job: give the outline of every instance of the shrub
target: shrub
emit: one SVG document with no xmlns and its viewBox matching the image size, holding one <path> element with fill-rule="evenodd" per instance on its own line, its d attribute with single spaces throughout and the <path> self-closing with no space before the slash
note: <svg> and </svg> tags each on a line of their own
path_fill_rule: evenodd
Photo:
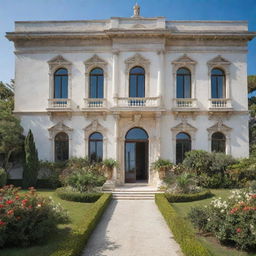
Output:
<svg viewBox="0 0 256 256">
<path fill-rule="evenodd" d="M 101 186 L 105 183 L 106 179 L 104 176 L 95 174 L 95 173 L 82 170 L 77 170 L 79 171 L 74 172 L 69 176 L 68 177 L 66 181 L 67 185 L 80 192 L 88 192 L 93 191 L 94 188 L 100 186 Z"/>
<path fill-rule="evenodd" d="M 165 195 L 168 201 L 171 202 L 189 202 L 193 201 L 202 200 L 210 197 L 214 195 L 208 190 L 197 193 L 191 194 L 183 194 L 175 193 L 177 194 L 169 193 L 165 193 Z"/>
<path fill-rule="evenodd" d="M 33 186 L 36 186 L 37 179 L 39 167 L 39 163 L 37 150 L 35 144 L 33 135 L 31 130 L 30 129 L 27 136 L 25 139 L 25 146 L 24 144 L 25 150 L 25 158 L 23 176 L 23 187 L 26 188 Z"/>
<path fill-rule="evenodd" d="M 74 191 L 71 189 L 67 187 L 64 187 L 56 189 L 55 193 L 56 193 L 58 197 L 64 200 L 70 201 L 81 202 L 94 202 L 98 200 L 101 197 L 102 193 L 82 193 Z"/>
<path fill-rule="evenodd" d="M 151 166 L 153 169 L 158 170 L 165 169 L 163 170 L 168 170 L 172 168 L 173 164 L 168 160 L 159 158 L 159 159 L 152 163 Z"/>
<path fill-rule="evenodd" d="M 60 205 L 55 205 L 51 199 L 38 196 L 32 187 L 29 192 L 25 194 L 18 194 L 18 189 L 11 186 L 4 186 L 0 191 L 0 247 L 13 246 L 27 246 L 44 240 L 47 235 L 57 229 L 57 224 L 62 223 L 66 223 L 68 220 L 67 214 Z"/>
<path fill-rule="evenodd" d="M 219 198 L 212 201 L 209 206 L 203 209 L 199 208 L 194 209 L 190 212 L 189 216 L 193 224 L 198 228 L 204 231 L 210 232 L 214 234 L 219 241 L 223 243 L 235 244 L 238 248 L 243 249 L 256 249 L 256 195 L 245 191 L 234 191 L 227 201 L 224 201 Z M 204 217 L 203 222 L 208 221 L 205 223 L 201 223 L 196 219 L 199 215 Z"/>
<path fill-rule="evenodd" d="M 0 187 L 2 187 L 6 185 L 7 179 L 7 175 L 6 171 L 2 168 L 0 168 Z"/>
<path fill-rule="evenodd" d="M 103 213 L 110 202 L 111 200 L 111 194 L 103 194 L 100 199 L 98 199 L 97 203 L 96 201 L 84 217 L 83 221 L 67 236 L 58 248 L 59 249 L 50 255 L 51 256 L 74 256 L 81 255 L 82 252 L 90 235 L 96 226 L 100 219 Z"/>
<path fill-rule="evenodd" d="M 102 165 L 107 168 L 112 169 L 115 167 L 118 167 L 118 162 L 115 160 L 111 158 L 103 160 Z"/>
<path fill-rule="evenodd" d="M 206 225 L 207 227 L 208 217 L 207 210 L 205 208 L 193 207 L 192 207 L 188 215 L 188 217 L 191 221 L 199 230 L 200 231 L 205 231 L 207 230 Z"/>
<path fill-rule="evenodd" d="M 189 223 L 177 214 L 171 205 L 167 200 L 163 194 L 156 194 L 155 196 L 155 200 L 157 205 L 159 209 L 166 221 L 174 236 L 175 240 L 179 243 L 184 255 L 189 256 L 209 256 L 211 255 L 208 251 L 200 242 L 196 237 L 192 229 L 189 224 Z"/>
</svg>

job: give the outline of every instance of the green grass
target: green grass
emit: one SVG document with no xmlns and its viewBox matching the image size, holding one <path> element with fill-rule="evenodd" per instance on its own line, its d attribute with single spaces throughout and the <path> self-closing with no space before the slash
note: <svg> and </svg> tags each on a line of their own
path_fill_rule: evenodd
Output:
<svg viewBox="0 0 256 256">
<path fill-rule="evenodd" d="M 238 251 L 232 248 L 230 248 L 220 245 L 215 238 L 211 237 L 207 237 L 199 236 L 199 238 L 203 245 L 215 256 L 256 256 L 256 253 L 250 253 Z M 172 203 L 173 208 L 174 208 L 181 217 L 187 218 L 187 215 L 190 210 L 191 207 L 203 207 L 208 204 L 213 200 L 213 198 L 209 198 L 203 200 L 191 202 L 177 203 Z M 216 190 L 212 189 L 211 188 L 211 192 L 216 196 L 214 197 L 220 197 L 224 199 L 227 199 L 231 192 L 231 190 L 221 189 Z M 191 226 L 192 228 L 192 223 Z"/>
<path fill-rule="evenodd" d="M 71 222 L 68 224 L 63 225 L 59 225 L 58 233 L 53 234 L 46 237 L 45 243 L 27 248 L 16 248 L 4 249 L 0 250 L 0 256 L 45 256 L 49 255 L 54 252 L 73 227 L 78 226 L 85 214 L 89 210 L 93 203 L 84 203 L 65 201 L 60 199 L 55 195 L 53 190 L 39 190 L 39 195 L 47 197 L 51 196 L 56 203 L 60 203 L 64 208 L 68 210 L 68 212 Z"/>
</svg>

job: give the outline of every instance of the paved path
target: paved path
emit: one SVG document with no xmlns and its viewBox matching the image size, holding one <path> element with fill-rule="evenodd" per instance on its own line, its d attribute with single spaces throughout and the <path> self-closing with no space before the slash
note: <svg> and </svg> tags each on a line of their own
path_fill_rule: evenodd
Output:
<svg viewBox="0 0 256 256">
<path fill-rule="evenodd" d="M 176 243 L 154 201 L 152 200 L 113 200 L 104 214 L 100 222 L 94 231 L 87 244 L 83 256 L 176 256 L 181 255 L 179 245 Z"/>
</svg>

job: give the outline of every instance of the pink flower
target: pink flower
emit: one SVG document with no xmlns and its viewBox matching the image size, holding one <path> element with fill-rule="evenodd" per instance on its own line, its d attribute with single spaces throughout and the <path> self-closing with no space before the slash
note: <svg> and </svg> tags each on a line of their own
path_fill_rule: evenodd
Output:
<svg viewBox="0 0 256 256">
<path fill-rule="evenodd" d="M 233 214 L 238 211 L 238 208 L 233 208 L 232 210 L 231 208 L 230 214 Z"/>
<path fill-rule="evenodd" d="M 7 213 L 7 215 L 12 215 L 14 212 L 14 210 L 8 210 Z"/>
<path fill-rule="evenodd" d="M 0 220 L 0 226 L 2 226 L 6 224 L 6 223 Z"/>
<path fill-rule="evenodd" d="M 12 200 L 7 200 L 5 203 L 9 205 L 14 203 L 14 201 Z"/>
<path fill-rule="evenodd" d="M 237 228 L 236 231 L 238 233 L 242 232 L 242 229 L 241 228 Z"/>
</svg>

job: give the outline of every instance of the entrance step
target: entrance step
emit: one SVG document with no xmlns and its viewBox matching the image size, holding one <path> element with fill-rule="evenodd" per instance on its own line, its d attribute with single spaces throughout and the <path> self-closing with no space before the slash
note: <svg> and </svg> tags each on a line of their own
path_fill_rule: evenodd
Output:
<svg viewBox="0 0 256 256">
<path fill-rule="evenodd" d="M 122 186 L 120 186 L 115 188 L 112 192 L 113 199 L 122 200 L 154 200 L 156 192 L 157 193 L 162 193 L 162 191 L 158 191 L 157 188 L 150 186 L 149 186 L 146 184 L 126 184 Z"/>
</svg>

